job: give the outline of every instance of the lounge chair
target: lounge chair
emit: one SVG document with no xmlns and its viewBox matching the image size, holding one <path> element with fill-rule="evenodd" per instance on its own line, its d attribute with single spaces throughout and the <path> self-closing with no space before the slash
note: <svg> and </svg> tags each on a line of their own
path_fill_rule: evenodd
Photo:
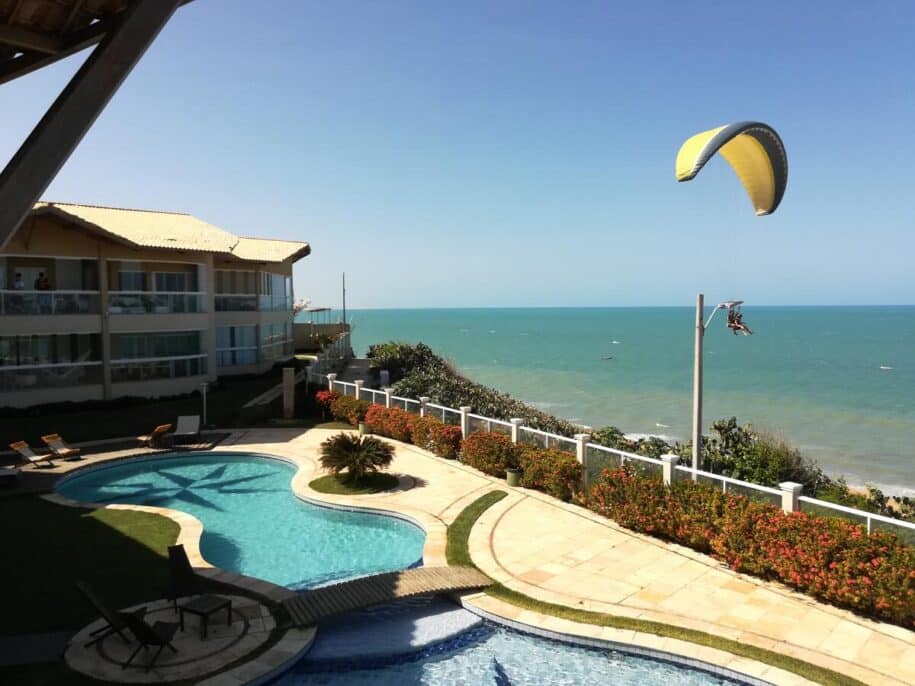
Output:
<svg viewBox="0 0 915 686">
<path fill-rule="evenodd" d="M 54 455 L 56 457 L 62 459 L 80 459 L 80 449 L 69 447 L 59 434 L 42 435 L 42 439 Z"/>
<path fill-rule="evenodd" d="M 31 464 L 37 468 L 43 466 L 54 468 L 52 458 L 56 456 L 52 453 L 41 455 L 35 453 L 25 441 L 19 441 L 8 445 L 15 451 L 26 464 Z"/>
<path fill-rule="evenodd" d="M 182 544 L 177 544 L 168 547 L 169 585 L 166 599 L 172 600 L 176 614 L 178 610 L 178 599 L 183 597 L 202 596 L 203 592 L 199 578 L 192 567 Z"/>
<path fill-rule="evenodd" d="M 175 431 L 172 435 L 172 440 L 174 445 L 183 445 L 190 442 L 195 441 L 199 438 L 200 428 L 200 417 L 197 415 L 189 416 L 178 416 L 177 425 Z"/>
<path fill-rule="evenodd" d="M 124 642 L 129 643 L 128 639 L 123 632 L 129 628 L 123 617 L 131 614 L 142 618 L 146 612 L 146 608 L 142 607 L 129 613 L 118 611 L 113 609 L 95 593 L 94 589 L 85 582 L 77 580 L 75 584 L 79 590 L 89 602 L 108 624 L 92 632 L 93 639 L 84 647 L 89 647 L 115 633 L 119 635 Z"/>
<path fill-rule="evenodd" d="M 127 661 L 122 665 L 122 669 L 126 669 L 141 650 L 153 646 L 158 646 L 158 650 L 146 666 L 146 672 L 150 671 L 165 647 L 176 653 L 178 652 L 171 642 L 179 627 L 179 623 L 156 621 L 152 626 L 141 617 L 130 613 L 121 613 L 121 617 L 138 642 L 138 646 Z"/>
<path fill-rule="evenodd" d="M 17 467 L 0 466 L 0 484 L 5 484 L 14 485 L 20 473 L 20 469 Z"/>
<path fill-rule="evenodd" d="M 164 424 L 155 427 L 153 431 L 145 435 L 138 436 L 137 439 L 140 446 L 151 447 L 149 448 L 156 447 L 156 445 L 164 435 L 172 428 L 173 424 Z"/>
</svg>

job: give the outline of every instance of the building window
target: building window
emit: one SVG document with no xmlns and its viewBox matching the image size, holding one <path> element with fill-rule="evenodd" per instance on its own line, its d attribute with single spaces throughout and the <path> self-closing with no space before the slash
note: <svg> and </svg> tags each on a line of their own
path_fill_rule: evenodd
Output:
<svg viewBox="0 0 915 686">
<path fill-rule="evenodd" d="M 196 286 L 191 284 L 191 274 L 184 272 L 155 272 L 154 277 L 155 291 L 160 292 L 187 292 L 196 290 Z"/>
<path fill-rule="evenodd" d="M 117 383 L 135 381 L 144 381 L 201 375 L 206 373 L 206 355 L 202 334 L 199 330 L 178 332 L 132 333 L 111 334 L 112 360 L 111 369 L 113 382 Z"/>
<path fill-rule="evenodd" d="M 281 322 L 283 323 L 267 324 L 261 326 L 261 355 L 263 360 L 283 360 L 288 358 L 293 352 L 293 342 L 291 334 L 292 328 L 291 322 Z"/>
<path fill-rule="evenodd" d="M 94 384 L 101 384 L 101 349 L 100 334 L 75 334 L 0 336 L 0 392 Z"/>
<path fill-rule="evenodd" d="M 257 311 L 256 279 L 257 273 L 253 271 L 229 270 L 215 270 L 215 294 L 214 303 L 216 311 Z"/>
<path fill-rule="evenodd" d="M 224 327 L 216 327 L 216 348 L 217 366 L 226 367 L 255 364 L 257 360 L 257 334 L 255 326 L 228 326 Z"/>
<path fill-rule="evenodd" d="M 261 287 L 260 310 L 265 311 L 292 311 L 292 282 L 291 277 L 267 272 L 260 272 Z"/>
<path fill-rule="evenodd" d="M 141 271 L 122 271 L 117 272 L 117 282 L 119 291 L 145 291 L 146 287 L 145 272 Z"/>
</svg>

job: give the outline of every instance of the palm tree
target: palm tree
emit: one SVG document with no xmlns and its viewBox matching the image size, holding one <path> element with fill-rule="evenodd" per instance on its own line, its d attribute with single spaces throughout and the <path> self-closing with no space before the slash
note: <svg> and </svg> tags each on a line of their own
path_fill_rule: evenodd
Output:
<svg viewBox="0 0 915 686">
<path fill-rule="evenodd" d="M 322 467 L 331 471 L 336 477 L 345 470 L 347 475 L 344 481 L 360 481 L 369 473 L 375 473 L 391 465 L 394 454 L 394 447 L 373 436 L 361 437 L 355 434 L 342 432 L 329 438 L 322 443 L 320 460 Z"/>
</svg>

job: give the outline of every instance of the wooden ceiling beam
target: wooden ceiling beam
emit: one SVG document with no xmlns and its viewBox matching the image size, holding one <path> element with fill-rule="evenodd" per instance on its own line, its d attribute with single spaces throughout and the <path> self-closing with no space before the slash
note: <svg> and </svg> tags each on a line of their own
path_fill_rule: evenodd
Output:
<svg viewBox="0 0 915 686">
<path fill-rule="evenodd" d="M 61 40 L 55 37 L 27 30 L 16 26 L 6 25 L 0 25 L 0 44 L 5 44 L 21 50 L 37 52 L 50 55 L 57 55 L 63 47 Z"/>
</svg>

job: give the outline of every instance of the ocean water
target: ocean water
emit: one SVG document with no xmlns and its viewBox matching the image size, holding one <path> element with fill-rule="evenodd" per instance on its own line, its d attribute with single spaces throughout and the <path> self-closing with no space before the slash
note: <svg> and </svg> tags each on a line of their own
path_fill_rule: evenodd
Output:
<svg viewBox="0 0 915 686">
<path fill-rule="evenodd" d="M 783 436 L 835 475 L 842 474 L 853 484 L 872 483 L 896 492 L 915 492 L 915 307 L 744 307 L 745 322 L 756 332 L 753 336 L 732 336 L 719 312 L 705 336 L 705 425 L 728 415 Z M 369 344 L 393 339 L 426 343 L 476 381 L 496 387 L 559 416 L 596 427 L 612 423 L 626 432 L 662 435 L 676 440 L 688 437 L 691 422 L 694 308 L 547 308 L 537 309 L 356 310 L 347 314 L 353 325 L 353 346 L 361 355 Z"/>
</svg>

